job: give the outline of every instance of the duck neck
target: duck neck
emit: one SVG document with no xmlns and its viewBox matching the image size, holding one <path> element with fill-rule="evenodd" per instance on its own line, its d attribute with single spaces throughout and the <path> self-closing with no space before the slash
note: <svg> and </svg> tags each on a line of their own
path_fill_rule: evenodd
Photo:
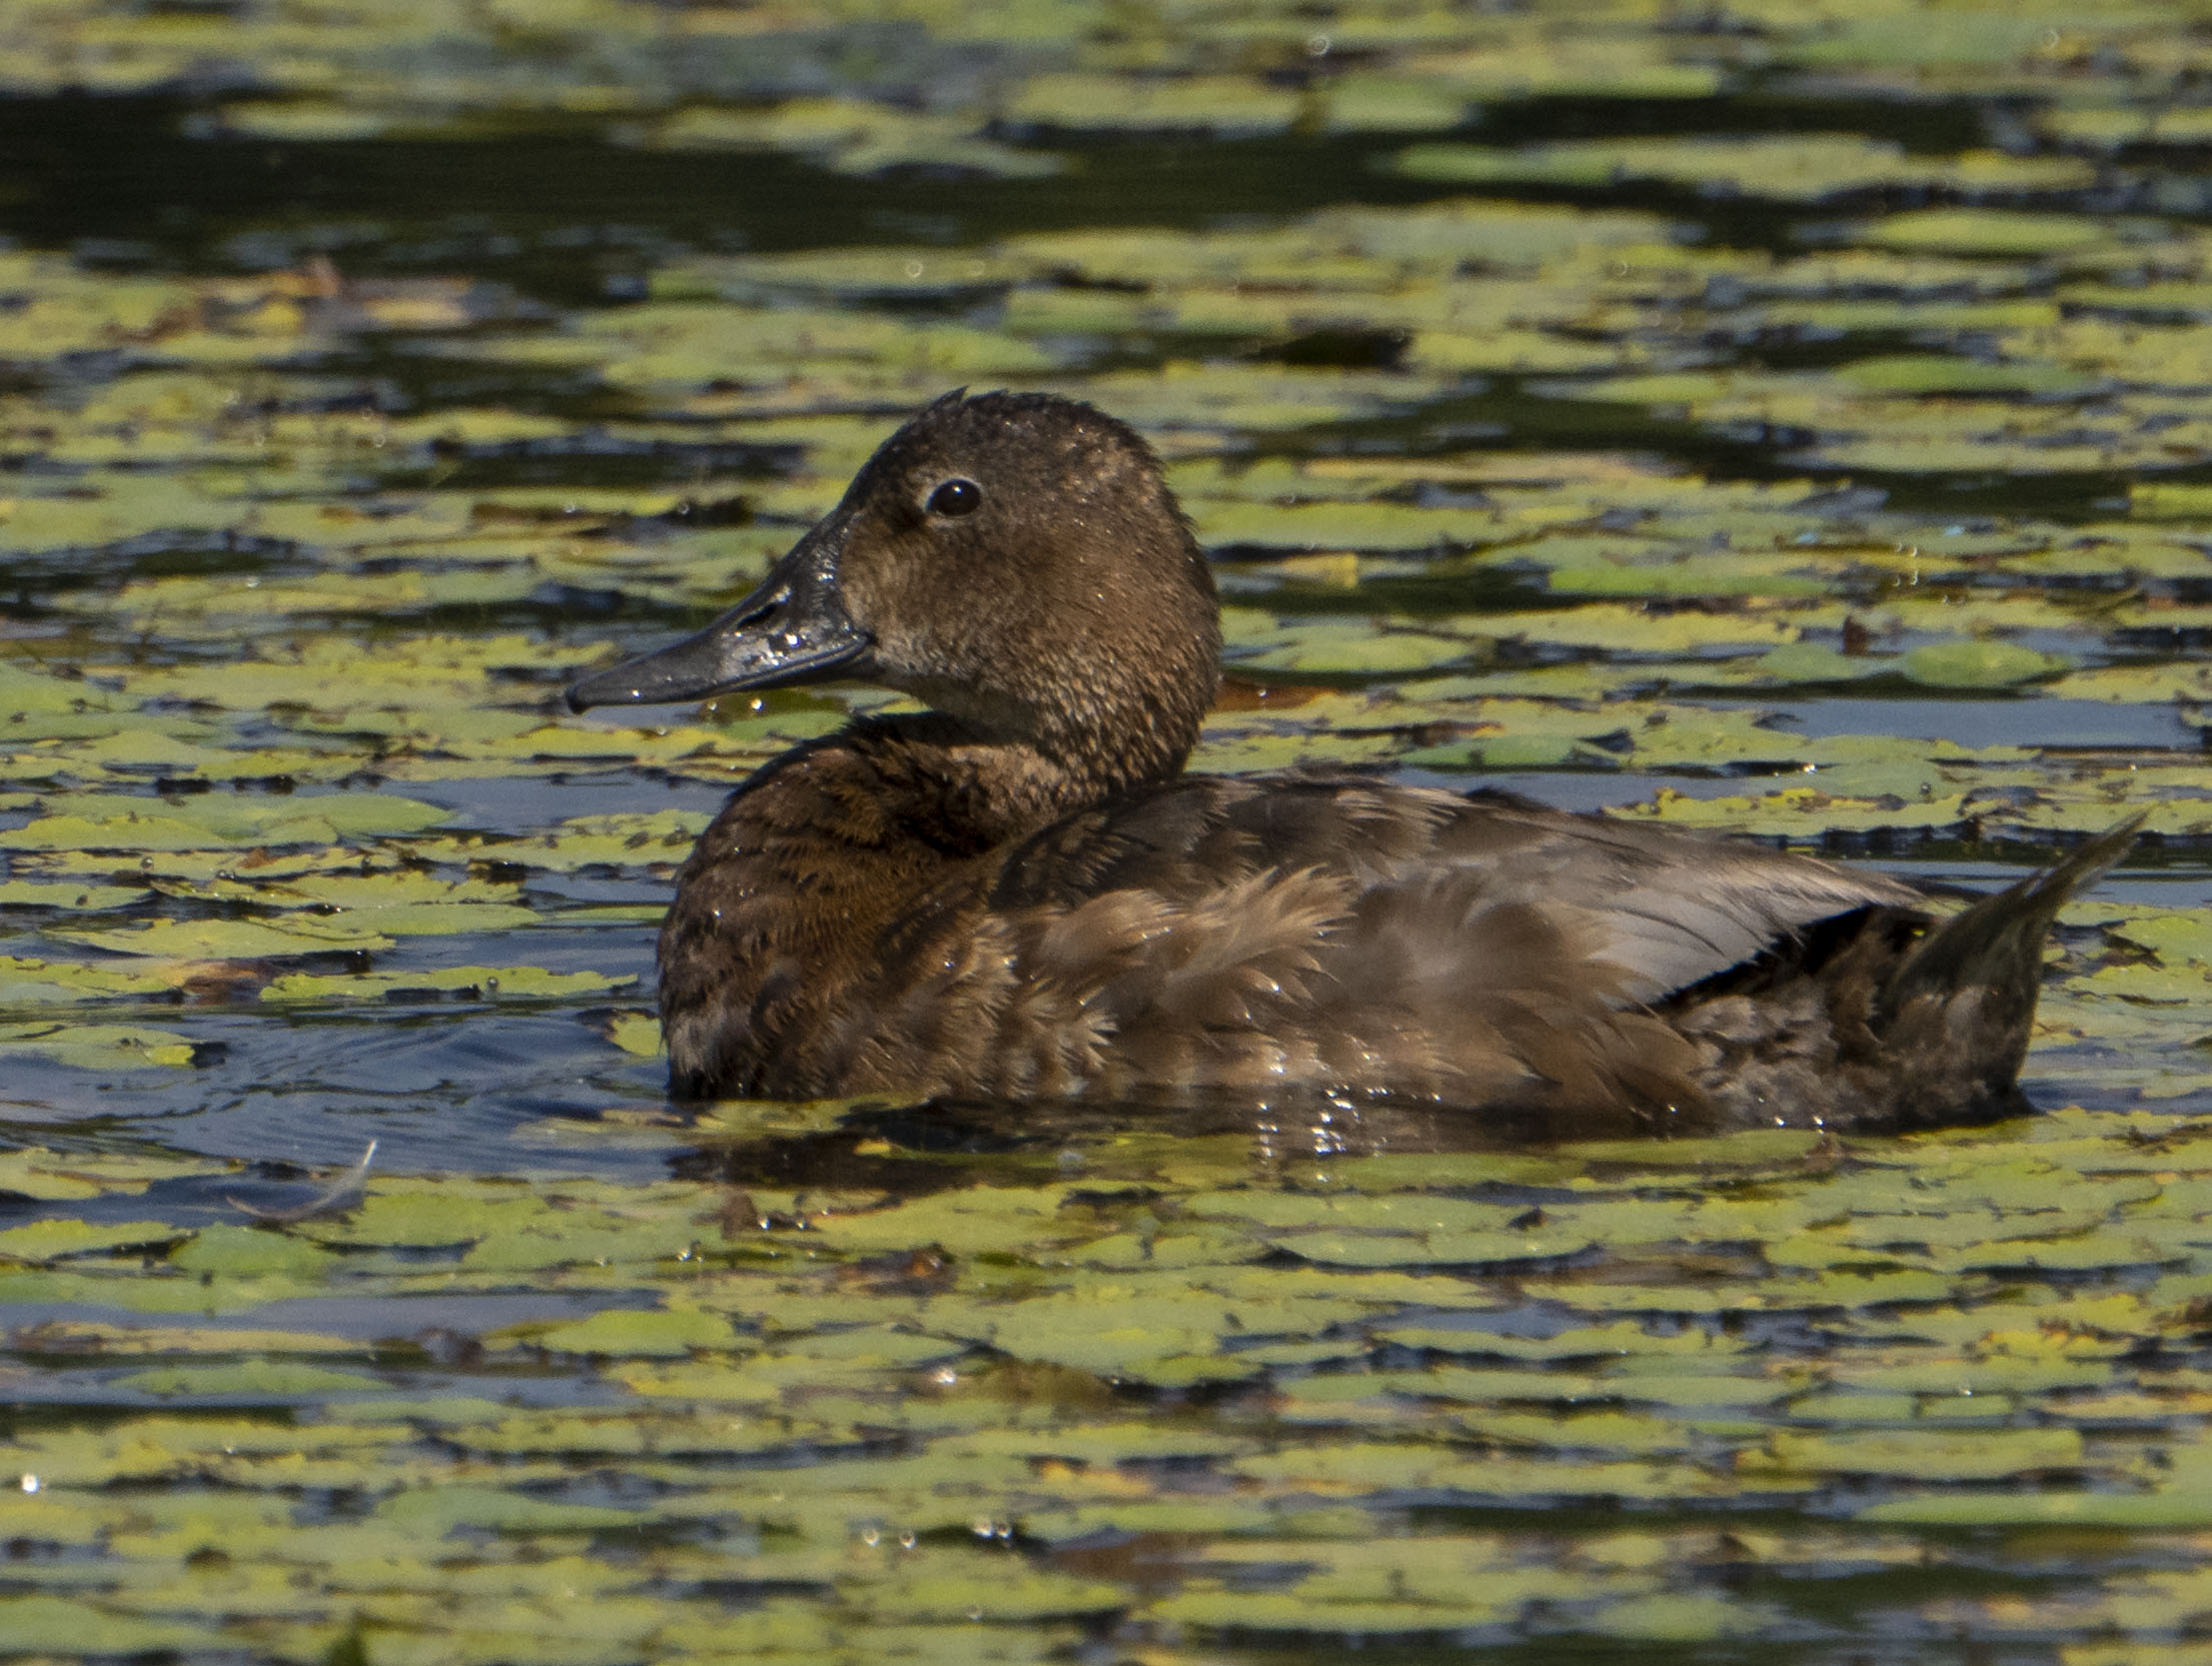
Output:
<svg viewBox="0 0 2212 1666">
<path fill-rule="evenodd" d="M 899 818 L 917 836 L 948 853 L 973 854 L 1023 836 L 1062 818 L 1152 781 L 1168 779 L 1179 771 L 1194 739 L 1173 739 L 1143 732 L 1119 736 L 1111 750 L 1082 735 L 1011 739 L 981 734 L 961 721 L 934 713 L 857 722 L 840 738 L 869 768 L 887 802 L 897 804 Z"/>
</svg>

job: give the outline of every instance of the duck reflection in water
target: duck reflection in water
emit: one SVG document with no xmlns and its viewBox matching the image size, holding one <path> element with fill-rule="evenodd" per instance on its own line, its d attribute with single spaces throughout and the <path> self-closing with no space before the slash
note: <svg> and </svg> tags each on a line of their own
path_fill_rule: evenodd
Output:
<svg viewBox="0 0 2212 1666">
<path fill-rule="evenodd" d="M 1497 792 L 1460 796 L 1339 773 L 1240 778 L 1182 774 L 1216 687 L 1219 635 L 1212 577 L 1151 451 L 1130 428 L 1089 406 L 1044 394 L 943 397 L 897 431 L 754 593 L 696 637 L 575 684 L 577 710 L 854 679 L 915 696 L 927 713 L 865 718 L 778 757 L 741 786 L 685 863 L 659 943 L 660 1000 L 674 1092 L 806 1098 L 870 1093 L 1003 1100 L 1079 1094 L 1115 1103 L 1417 1101 L 1571 1133 L 1803 1126 L 1901 1128 L 1982 1119 L 2020 1107 L 2016 1080 L 2037 998 L 2042 946 L 2057 907 L 2124 853 L 2137 823 L 2118 826 L 2050 868 L 1943 919 L 1917 888 L 1880 874 L 1745 842 L 1552 810 Z"/>
</svg>

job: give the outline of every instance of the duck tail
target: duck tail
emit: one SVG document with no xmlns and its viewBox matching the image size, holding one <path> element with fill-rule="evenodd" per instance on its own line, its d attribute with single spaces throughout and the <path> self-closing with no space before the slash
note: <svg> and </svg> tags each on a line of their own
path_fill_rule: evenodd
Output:
<svg viewBox="0 0 2212 1666">
<path fill-rule="evenodd" d="M 2043 945 L 2056 914 L 2066 901 L 2100 877 L 2127 853 L 2146 817 L 2138 813 L 2099 834 L 2060 861 L 1943 919 L 1921 937 L 1886 979 L 1875 1001 L 1871 1024 L 1890 1056 L 1909 1068 L 1926 1070 L 1915 1121 L 1958 1120 L 1971 1106 L 2015 1103 L 2014 1079 L 2024 1056 L 2040 984 Z"/>
</svg>

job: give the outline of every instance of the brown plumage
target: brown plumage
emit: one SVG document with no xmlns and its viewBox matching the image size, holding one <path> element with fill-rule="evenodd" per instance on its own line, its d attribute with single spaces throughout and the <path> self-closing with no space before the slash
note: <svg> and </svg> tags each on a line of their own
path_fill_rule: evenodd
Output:
<svg viewBox="0 0 2212 1666">
<path fill-rule="evenodd" d="M 864 720 L 777 759 L 740 788 L 687 861 L 660 941 L 661 1009 L 678 1094 L 1025 1096 L 1087 1094 L 1118 1101 L 1390 1096 L 1538 1117 L 1572 1130 L 1764 1125 L 1890 1127 L 1961 1121 L 2009 1109 L 2035 1003 L 2041 946 L 2056 907 L 2125 851 L 2134 824 L 2112 831 L 2054 868 L 1938 922 L 1917 890 L 1890 878 L 1754 845 L 1552 811 L 1502 795 L 1458 796 L 1355 779 L 1182 777 L 1215 685 L 1218 637 L 1212 580 L 1150 452 L 1133 432 L 1092 408 L 1046 395 L 944 398 L 896 433 L 758 591 L 699 637 L 578 684 L 575 705 L 677 699 L 833 677 L 858 678 L 920 696 L 928 715 Z"/>
</svg>

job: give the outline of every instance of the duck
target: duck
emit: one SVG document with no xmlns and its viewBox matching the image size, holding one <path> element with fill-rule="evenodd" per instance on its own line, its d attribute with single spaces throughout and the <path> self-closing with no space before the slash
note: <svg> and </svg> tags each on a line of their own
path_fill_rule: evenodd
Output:
<svg viewBox="0 0 2212 1666">
<path fill-rule="evenodd" d="M 738 787 L 684 863 L 658 939 L 658 999 L 674 1097 L 998 1102 L 1085 1098 L 1106 1105 L 1423 1103 L 1495 1121 L 1597 1136 L 1774 1127 L 1889 1131 L 1985 1120 L 2023 1108 L 2017 1080 L 2036 1006 L 2044 941 L 2059 907 L 2123 856 L 2139 821 L 2125 822 L 2045 869 L 1952 913 L 1901 879 L 1753 841 L 1550 808 L 1502 791 L 1453 792 L 1344 771 L 1229 777 L 1184 772 L 1221 676 L 1217 594 L 1207 560 L 1145 439 L 1094 406 L 1047 393 L 955 391 L 929 405 L 884 440 L 839 501 L 741 602 L 694 636 L 574 682 L 571 708 L 682 702 L 852 680 L 913 697 L 922 710 L 861 716 L 774 759 Z"/>
</svg>

